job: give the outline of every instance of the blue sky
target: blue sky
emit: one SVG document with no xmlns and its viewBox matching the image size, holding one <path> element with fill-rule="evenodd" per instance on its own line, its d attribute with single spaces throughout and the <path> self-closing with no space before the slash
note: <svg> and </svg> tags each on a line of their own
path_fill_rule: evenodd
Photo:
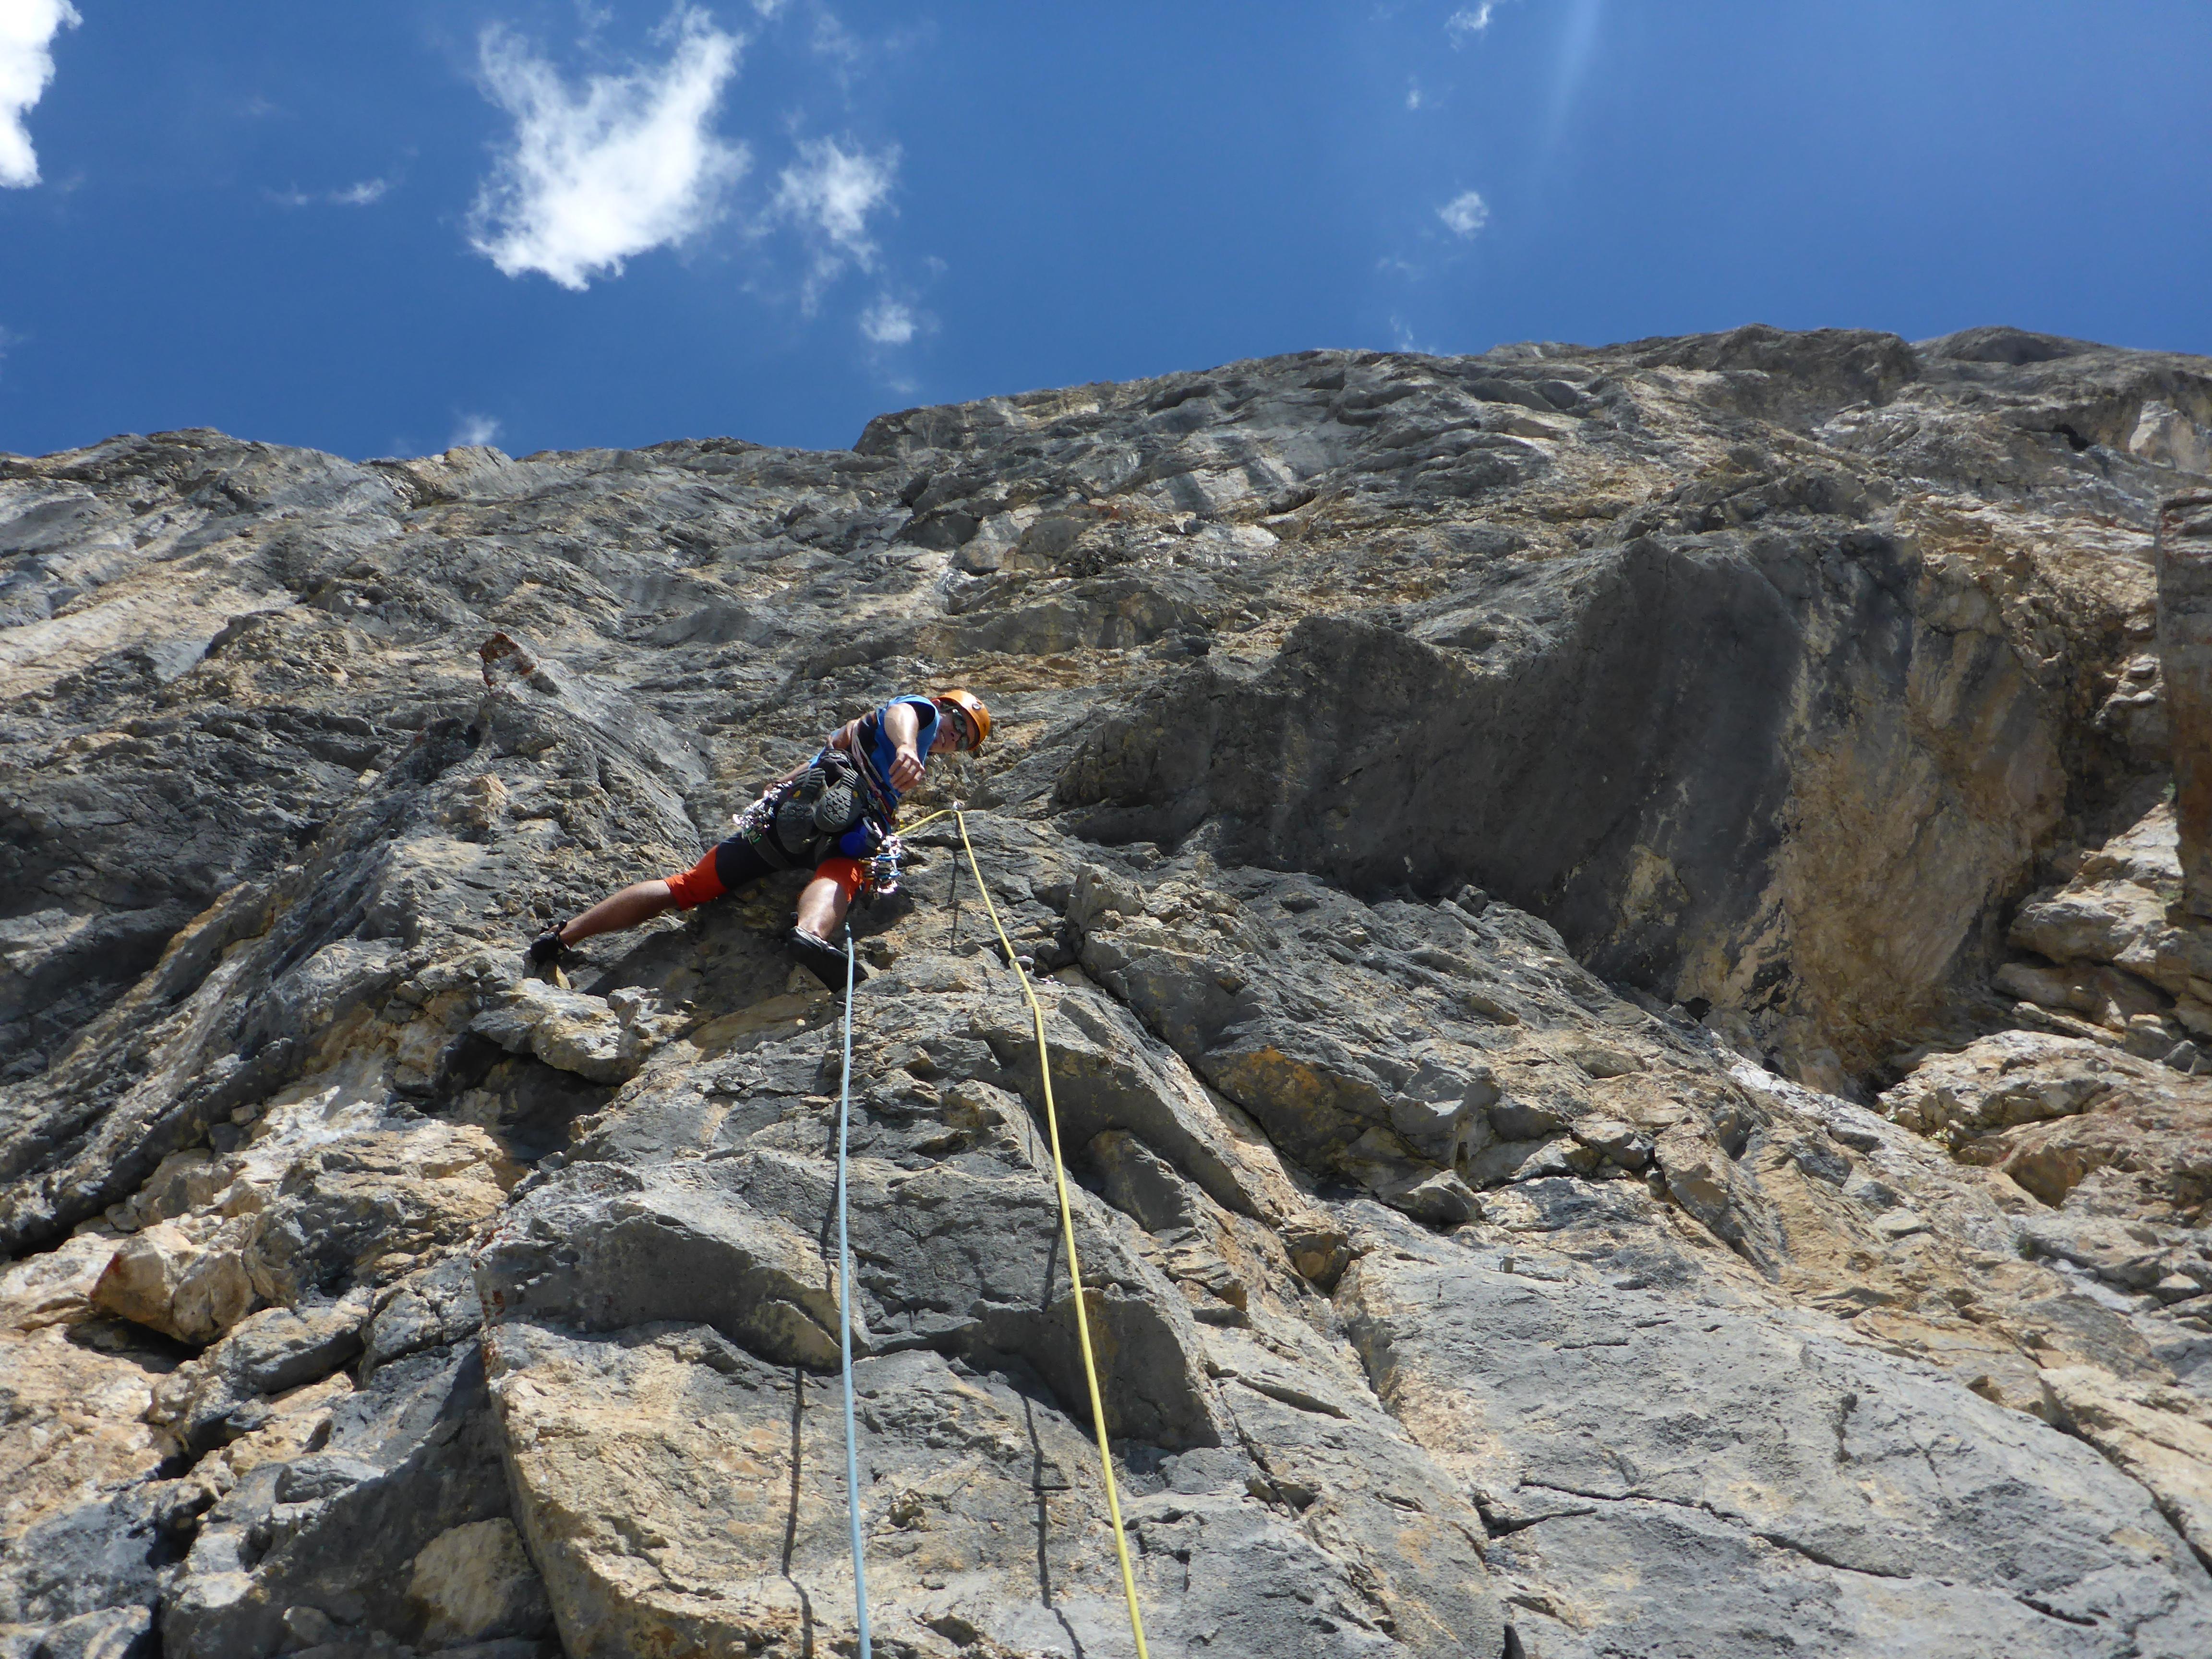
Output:
<svg viewBox="0 0 2212 1659">
<path fill-rule="evenodd" d="M 1764 323 L 1880 327 L 1917 337 L 1992 321 L 2135 345 L 2212 353 L 2211 4 L 2197 0 L 1784 3 L 1781 0 L 1442 0 L 1442 3 L 1015 5 L 724 0 L 673 8 L 574 0 L 388 0 L 368 5 L 0 0 L 0 449 L 37 453 L 125 431 L 200 425 L 356 456 L 424 453 L 483 436 L 513 452 L 725 434 L 775 444 L 845 445 L 880 410 L 1329 345 L 1466 352 L 1523 337 L 1596 342 Z"/>
</svg>

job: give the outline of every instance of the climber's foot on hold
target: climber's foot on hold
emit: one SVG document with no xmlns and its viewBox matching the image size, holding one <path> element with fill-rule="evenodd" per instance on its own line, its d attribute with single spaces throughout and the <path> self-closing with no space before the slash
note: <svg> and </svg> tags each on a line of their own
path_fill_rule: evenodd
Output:
<svg viewBox="0 0 2212 1659">
<path fill-rule="evenodd" d="M 573 963 L 578 958 L 575 950 L 563 942 L 560 935 L 565 924 L 556 924 L 548 927 L 530 943 L 526 954 L 531 971 L 550 976 L 557 975 L 564 963 Z"/>
<path fill-rule="evenodd" d="M 787 950 L 793 960 L 808 969 L 832 993 L 841 993 L 847 984 L 847 957 L 844 950 L 802 928 L 793 927 L 787 937 Z M 855 959 L 852 965 L 852 981 L 856 984 L 868 978 L 868 970 Z"/>
</svg>

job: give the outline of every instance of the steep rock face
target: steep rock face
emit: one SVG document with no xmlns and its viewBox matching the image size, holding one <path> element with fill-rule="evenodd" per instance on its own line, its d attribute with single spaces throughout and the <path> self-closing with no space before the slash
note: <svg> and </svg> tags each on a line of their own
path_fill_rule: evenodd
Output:
<svg viewBox="0 0 2212 1659">
<path fill-rule="evenodd" d="M 591 946 L 563 984 L 525 975 L 520 944 L 617 884 L 689 865 L 760 783 L 892 688 L 968 683 L 999 717 L 983 758 L 937 763 L 917 810 L 965 797 L 976 863 L 1037 986 L 1138 1592 L 1162 1653 L 2177 1655 L 2212 1649 L 2212 1237 L 2197 1037 L 2212 1028 L 2172 813 L 2151 545 L 2161 501 L 2205 466 L 2212 365 L 1993 328 L 1929 342 L 1759 330 L 1612 348 L 1514 347 L 1463 361 L 1331 352 L 882 417 L 849 453 L 798 453 L 721 441 L 513 459 L 489 449 L 363 465 L 187 432 L 0 465 L 1 781 L 0 1277 L 0 1654 L 815 1652 L 853 1639 L 836 1366 L 836 1006 L 776 950 L 789 879 Z M 1061 1248 L 1030 1013 L 988 927 L 957 823 L 915 833 L 907 896 L 860 914 L 851 1182 L 862 1491 L 878 1642 L 910 1655 L 1127 1651 Z"/>
<path fill-rule="evenodd" d="M 2125 537 L 2053 535 L 2052 508 L 2076 524 L 2131 468 L 2063 463 L 2010 500 L 1926 487 L 1964 484 L 1955 457 L 1936 477 L 1887 461 L 1899 424 L 1961 426 L 1962 370 L 1932 351 L 1927 379 L 1907 386 L 1877 339 L 1761 339 L 1596 355 L 1595 368 L 1693 368 L 1695 378 L 1652 375 L 1672 393 L 1771 410 L 1788 424 L 1733 447 L 1723 420 L 1690 480 L 1657 488 L 1610 374 L 1542 384 L 1565 416 L 1519 417 L 1523 512 L 1510 553 L 1549 543 L 1553 558 L 1498 557 L 1405 582 L 1411 603 L 1307 617 L 1258 676 L 1224 665 L 1159 688 L 1097 736 L 1060 790 L 1063 801 L 1106 803 L 1092 833 L 1177 838 L 1217 817 L 1234 854 L 1322 870 L 1356 885 L 1443 892 L 1469 878 L 1550 918 L 1598 971 L 1741 1013 L 1794 1072 L 1832 1082 L 1881 1058 L 1881 1044 L 1927 1013 L 1991 903 L 2018 890 L 2039 848 L 2127 762 L 2087 738 L 2103 656 L 2150 632 L 2146 558 L 2155 483 L 2138 474 Z M 1439 375 L 1390 387 L 1389 447 L 1326 475 L 1350 520 L 1382 528 L 1389 504 L 1442 487 L 1419 454 L 1497 384 Z M 1788 362 L 1795 373 L 1784 392 L 1757 363 Z M 2026 399 L 2011 422 L 2046 415 Z"/>
</svg>

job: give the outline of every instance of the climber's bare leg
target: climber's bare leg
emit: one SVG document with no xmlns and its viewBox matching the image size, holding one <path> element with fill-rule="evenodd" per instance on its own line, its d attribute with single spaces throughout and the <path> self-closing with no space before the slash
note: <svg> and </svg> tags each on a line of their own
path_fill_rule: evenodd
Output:
<svg viewBox="0 0 2212 1659">
<path fill-rule="evenodd" d="M 596 904 L 561 927 L 561 942 L 572 945 L 595 935 L 636 927 L 674 907 L 676 902 L 669 884 L 665 879 L 652 879 L 632 884 Z"/>
<path fill-rule="evenodd" d="M 825 941 L 831 939 L 848 914 L 849 901 L 842 883 L 832 878 L 817 874 L 803 890 L 799 900 L 797 922 L 799 928 Z"/>
</svg>

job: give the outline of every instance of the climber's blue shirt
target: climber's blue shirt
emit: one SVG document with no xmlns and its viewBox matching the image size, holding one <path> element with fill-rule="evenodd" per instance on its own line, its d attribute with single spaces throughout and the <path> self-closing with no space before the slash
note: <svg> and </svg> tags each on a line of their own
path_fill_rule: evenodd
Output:
<svg viewBox="0 0 2212 1659">
<path fill-rule="evenodd" d="M 933 700 L 925 696 L 908 695 L 891 699 L 866 717 L 856 736 L 856 747 L 860 748 L 872 769 L 875 782 L 880 784 L 895 805 L 902 793 L 890 786 L 890 776 L 897 750 L 885 730 L 885 717 L 893 705 L 903 703 L 914 706 L 919 720 L 915 751 L 926 768 L 942 715 Z"/>
<path fill-rule="evenodd" d="M 894 808 L 904 793 L 891 786 L 890 776 L 898 750 L 885 730 L 885 717 L 894 703 L 913 704 L 918 719 L 916 752 L 926 768 L 942 716 L 935 702 L 926 696 L 907 695 L 891 699 L 862 720 L 853 745 L 870 771 L 871 781 Z M 838 839 L 837 850 L 847 857 L 870 857 L 891 826 L 865 821 Z"/>
</svg>

